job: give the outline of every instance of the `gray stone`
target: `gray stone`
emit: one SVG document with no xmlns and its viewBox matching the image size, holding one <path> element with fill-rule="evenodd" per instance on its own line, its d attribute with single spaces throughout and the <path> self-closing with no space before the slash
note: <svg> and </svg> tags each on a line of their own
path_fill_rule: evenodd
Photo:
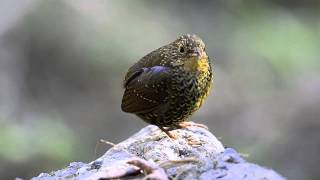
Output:
<svg viewBox="0 0 320 180">
<path fill-rule="evenodd" d="M 145 177 L 138 167 L 127 163 L 128 161 L 137 160 L 145 163 L 148 168 L 143 171 L 152 179 L 167 179 L 167 177 L 178 179 L 201 179 L 205 180 L 217 179 L 221 180 L 242 179 L 262 179 L 266 180 L 270 179 L 279 180 L 285 179 L 281 175 L 270 169 L 253 164 L 246 161 L 233 149 L 229 148 L 225 149 L 218 139 L 206 129 L 198 127 L 189 127 L 186 129 L 179 129 L 170 131 L 178 136 L 177 140 L 172 140 L 155 126 L 149 125 L 131 137 L 108 150 L 104 155 L 92 162 L 87 164 L 78 162 L 71 163 L 67 168 L 50 173 L 42 173 L 38 176 L 33 178 L 33 180 L 44 179 L 86 179 L 90 180 L 99 179 L 117 178 L 121 177 L 124 179 L 141 179 Z"/>
</svg>

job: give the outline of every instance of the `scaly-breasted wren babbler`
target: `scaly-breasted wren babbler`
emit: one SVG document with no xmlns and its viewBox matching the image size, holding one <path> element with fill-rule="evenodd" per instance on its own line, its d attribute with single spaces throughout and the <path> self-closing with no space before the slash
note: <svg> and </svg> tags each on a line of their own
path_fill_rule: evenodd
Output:
<svg viewBox="0 0 320 180">
<path fill-rule="evenodd" d="M 196 35 L 185 34 L 181 36 L 170 44 L 161 47 L 153 51 L 142 58 L 129 69 L 125 77 L 124 84 L 125 91 L 123 97 L 121 107 L 124 112 L 133 113 L 135 114 L 146 122 L 157 126 L 162 130 L 170 137 L 173 137 L 166 128 L 182 128 L 183 124 L 187 124 L 187 118 L 192 115 L 195 111 L 199 109 L 207 97 L 211 87 L 213 77 L 212 66 L 206 51 L 204 42 Z"/>
</svg>

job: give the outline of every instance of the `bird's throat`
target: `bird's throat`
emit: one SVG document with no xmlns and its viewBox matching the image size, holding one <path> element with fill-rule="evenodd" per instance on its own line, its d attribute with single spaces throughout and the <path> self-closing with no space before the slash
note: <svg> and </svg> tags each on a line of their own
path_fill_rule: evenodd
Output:
<svg viewBox="0 0 320 180">
<path fill-rule="evenodd" d="M 207 72 L 209 68 L 208 58 L 204 57 L 200 59 L 198 58 L 193 58 L 189 60 L 187 60 L 184 64 L 184 68 L 186 71 L 193 72 Z"/>
</svg>

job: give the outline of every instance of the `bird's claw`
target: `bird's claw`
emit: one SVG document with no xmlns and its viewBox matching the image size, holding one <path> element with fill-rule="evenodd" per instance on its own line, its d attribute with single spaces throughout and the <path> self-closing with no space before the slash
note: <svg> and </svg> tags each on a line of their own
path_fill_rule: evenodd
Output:
<svg viewBox="0 0 320 180">
<path fill-rule="evenodd" d="M 185 121 L 180 123 L 179 122 L 179 127 L 184 128 L 191 127 L 189 126 L 193 127 L 192 126 L 203 128 L 208 130 L 208 127 L 206 125 L 198 123 L 195 123 L 191 121 Z"/>
<path fill-rule="evenodd" d="M 199 147 L 203 145 L 201 144 L 203 144 L 201 140 L 193 138 L 194 137 L 188 137 L 187 140 L 187 144 L 193 147 Z"/>
</svg>

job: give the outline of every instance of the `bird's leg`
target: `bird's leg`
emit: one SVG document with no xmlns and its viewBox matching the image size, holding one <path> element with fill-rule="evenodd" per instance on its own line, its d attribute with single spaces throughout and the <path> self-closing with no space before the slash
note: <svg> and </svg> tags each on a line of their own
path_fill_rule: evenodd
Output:
<svg viewBox="0 0 320 180">
<path fill-rule="evenodd" d="M 193 121 L 184 121 L 178 124 L 179 129 L 180 128 L 186 128 L 191 126 L 192 128 L 192 126 L 199 127 L 206 129 L 208 129 L 208 127 L 206 125 L 192 122 Z"/>
<path fill-rule="evenodd" d="M 208 129 L 208 127 L 206 125 L 202 124 L 195 123 L 191 121 L 184 121 L 178 124 L 179 129 L 180 128 L 186 128 L 191 126 L 192 128 L 192 126 L 197 127 Z M 193 147 L 198 147 L 202 145 L 202 143 L 200 139 L 196 139 L 195 137 L 191 136 L 187 138 L 187 143 Z"/>
<path fill-rule="evenodd" d="M 175 140 L 176 138 L 177 140 L 177 135 L 171 132 L 170 134 L 169 130 L 165 129 L 164 127 L 158 126 L 160 130 L 161 129 L 164 133 L 166 133 L 168 137 Z"/>
</svg>

